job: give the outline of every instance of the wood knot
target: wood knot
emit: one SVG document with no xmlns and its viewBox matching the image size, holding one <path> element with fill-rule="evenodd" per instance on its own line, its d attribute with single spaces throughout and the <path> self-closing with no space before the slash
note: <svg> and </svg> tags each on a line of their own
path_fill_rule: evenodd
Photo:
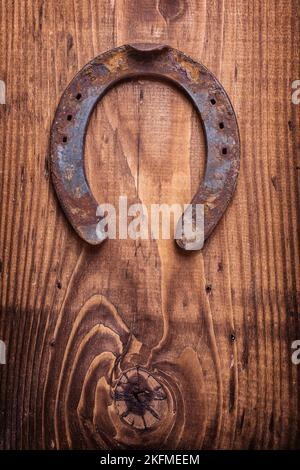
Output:
<svg viewBox="0 0 300 470">
<path fill-rule="evenodd" d="M 139 367 L 135 367 L 124 372 L 118 382 L 115 389 L 114 394 L 115 405 L 121 419 L 127 424 L 139 430 L 148 430 L 152 429 L 158 425 L 160 421 L 166 413 L 168 408 L 167 395 L 162 384 L 154 377 L 154 375 L 145 369 Z"/>
<path fill-rule="evenodd" d="M 186 0 L 159 0 L 158 6 L 158 10 L 166 22 L 172 22 L 176 21 L 180 18 L 186 13 L 187 9 L 187 5 Z"/>
</svg>

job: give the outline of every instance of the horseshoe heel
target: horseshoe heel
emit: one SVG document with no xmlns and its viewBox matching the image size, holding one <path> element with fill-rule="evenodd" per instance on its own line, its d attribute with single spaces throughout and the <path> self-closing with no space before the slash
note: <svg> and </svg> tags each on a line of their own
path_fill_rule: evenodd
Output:
<svg viewBox="0 0 300 470">
<path fill-rule="evenodd" d="M 201 64 L 194 61 L 183 53 L 166 45 L 140 44 L 128 44 L 109 51 L 100 55 L 87 64 L 73 79 L 63 94 L 56 112 L 51 131 L 51 172 L 53 184 L 62 207 L 69 221 L 79 236 L 87 242 L 96 245 L 102 243 L 106 237 L 106 233 L 100 233 L 96 228 L 99 221 L 97 214 L 98 204 L 91 191 L 84 171 L 84 149 L 85 137 L 90 117 L 96 104 L 113 85 L 128 78 L 149 77 L 171 81 L 189 96 L 200 115 L 206 139 L 207 158 L 204 178 L 192 200 L 192 204 L 204 204 L 204 239 L 206 240 L 220 220 L 234 192 L 239 169 L 240 147 L 238 127 L 236 117 L 230 101 L 223 87 L 214 76 Z M 186 250 L 188 241 L 183 237 L 176 241 L 182 249 Z M 183 223 L 183 217 L 178 224 Z"/>
</svg>

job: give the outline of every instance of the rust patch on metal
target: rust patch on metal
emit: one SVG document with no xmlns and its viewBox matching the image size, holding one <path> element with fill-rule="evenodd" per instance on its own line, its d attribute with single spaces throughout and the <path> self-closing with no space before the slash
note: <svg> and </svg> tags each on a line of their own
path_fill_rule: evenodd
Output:
<svg viewBox="0 0 300 470">
<path fill-rule="evenodd" d="M 206 240 L 220 220 L 234 192 L 239 169 L 240 151 L 239 131 L 235 114 L 230 101 L 224 89 L 212 73 L 207 70 L 201 63 L 196 62 L 181 52 L 166 45 L 154 44 L 128 44 L 101 54 L 90 62 L 76 75 L 63 94 L 56 112 L 51 131 L 51 152 L 50 157 L 52 181 L 62 207 L 69 221 L 80 237 L 91 244 L 101 244 L 106 237 L 98 234 L 96 230 L 99 218 L 96 214 L 98 204 L 91 191 L 85 175 L 84 166 L 84 142 L 90 116 L 97 103 L 111 86 L 125 79 L 151 76 L 160 79 L 171 81 L 189 96 L 199 113 L 206 138 L 207 152 L 206 171 L 191 204 L 203 204 L 205 209 L 204 230 L 204 239 Z M 176 240 L 181 249 L 186 249 L 187 240 L 183 239 Z"/>
</svg>

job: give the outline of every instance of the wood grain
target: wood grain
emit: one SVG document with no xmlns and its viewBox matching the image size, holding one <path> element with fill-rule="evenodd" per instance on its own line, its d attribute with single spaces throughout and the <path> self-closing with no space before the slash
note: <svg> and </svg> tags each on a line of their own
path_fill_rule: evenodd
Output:
<svg viewBox="0 0 300 470">
<path fill-rule="evenodd" d="M 0 365 L 0 449 L 112 448 L 259 449 L 300 448 L 300 368 L 291 362 L 292 342 L 300 338 L 299 305 L 299 148 L 300 108 L 291 103 L 291 82 L 299 78 L 299 1 L 185 0 L 97 0 L 52 1 L 0 2 L 0 79 L 6 83 L 6 105 L 0 105 L 1 180 L 1 302 L 0 337 L 7 345 L 7 365 Z M 241 172 L 233 202 L 202 252 L 186 256 L 170 241 L 110 240 L 99 248 L 88 246 L 78 238 L 64 218 L 49 180 L 47 157 L 50 125 L 62 91 L 78 70 L 94 56 L 114 46 L 134 41 L 168 43 L 205 64 L 218 78 L 230 96 L 239 121 L 242 152 Z M 112 203 L 125 193 L 130 202 L 157 203 L 188 202 L 196 189 L 205 164 L 205 145 L 201 126 L 190 102 L 170 85 L 137 79 L 112 89 L 97 106 L 90 123 L 86 143 L 86 172 L 92 189 L 98 200 Z M 160 419 L 147 418 L 150 429 L 141 431 L 142 421 L 122 420 L 114 402 L 123 371 L 139 366 L 146 369 L 162 385 L 167 400 L 156 409 Z"/>
</svg>

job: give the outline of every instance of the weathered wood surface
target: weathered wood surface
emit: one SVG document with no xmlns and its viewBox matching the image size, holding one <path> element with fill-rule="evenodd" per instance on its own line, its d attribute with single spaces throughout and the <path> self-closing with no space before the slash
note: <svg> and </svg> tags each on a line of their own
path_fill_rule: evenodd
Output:
<svg viewBox="0 0 300 470">
<path fill-rule="evenodd" d="M 291 362 L 291 343 L 300 337 L 299 310 L 299 188 L 300 108 L 291 102 L 291 82 L 299 77 L 299 1 L 190 1 L 146 0 L 66 1 L 9 1 L 0 3 L 0 78 L 6 82 L 6 105 L 0 105 L 1 171 L 1 310 L 0 337 L 7 345 L 7 365 L 0 365 L 0 448 L 112 448 L 120 446 L 167 448 L 300 448 L 300 368 Z M 202 252 L 186 256 L 170 241 L 109 241 L 99 248 L 90 247 L 80 240 L 67 223 L 53 193 L 46 162 L 50 125 L 61 93 L 77 71 L 94 56 L 114 46 L 135 41 L 169 43 L 204 63 L 219 78 L 234 104 L 240 128 L 242 151 L 241 171 L 234 200 Z M 130 201 L 153 203 L 189 202 L 202 174 L 205 160 L 205 147 L 201 126 L 190 102 L 171 86 L 142 79 L 113 88 L 98 106 L 90 123 L 86 144 L 86 170 L 92 189 L 99 200 L 116 201 L 120 194 L 127 194 Z M 161 420 L 157 423 L 148 415 L 150 431 L 140 431 L 141 420 L 129 414 L 128 424 L 119 418 L 114 402 L 115 384 L 122 371 L 139 364 L 162 382 L 167 397 L 155 408 Z"/>
</svg>

